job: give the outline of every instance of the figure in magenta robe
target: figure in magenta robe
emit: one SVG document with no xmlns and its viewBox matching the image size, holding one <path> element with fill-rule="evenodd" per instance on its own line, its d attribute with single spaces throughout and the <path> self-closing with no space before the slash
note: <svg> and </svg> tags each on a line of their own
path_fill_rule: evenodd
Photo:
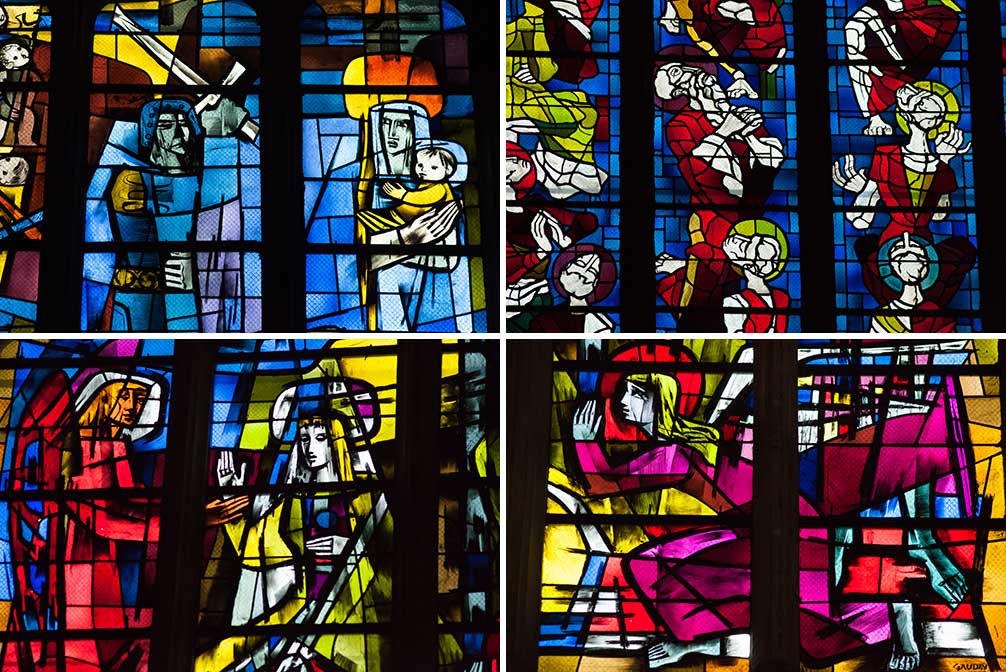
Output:
<svg viewBox="0 0 1006 672">
<path fill-rule="evenodd" d="M 804 516 L 902 517 L 908 519 L 975 516 L 976 506 L 969 448 L 962 441 L 962 392 L 953 376 L 931 376 L 924 385 L 902 377 L 869 375 L 844 381 L 848 388 L 834 392 L 835 377 L 815 376 L 812 387 L 822 389 L 810 412 L 828 411 L 840 428 L 834 439 L 802 433 L 802 470 L 817 474 L 815 488 L 801 483 L 800 513 Z M 965 574 L 973 568 L 975 532 L 956 533 L 922 527 L 908 531 L 836 529 L 807 529 L 802 532 L 800 557 L 801 629 L 805 652 L 817 667 L 865 653 L 875 645 L 887 645 L 890 669 L 916 670 L 922 654 L 913 630 L 920 615 L 965 621 L 971 613 L 963 603 L 970 589 Z M 687 367 L 677 374 L 618 374 L 617 385 L 601 383 L 601 399 L 589 398 L 579 403 L 570 427 L 585 498 L 551 484 L 549 494 L 570 513 L 585 513 L 590 498 L 620 496 L 635 501 L 669 487 L 687 493 L 717 513 L 749 512 L 751 500 L 751 436 L 735 412 L 719 412 L 723 405 L 713 399 L 715 423 L 688 419 L 690 394 L 701 393 Z M 652 540 L 625 554 L 611 552 L 599 527 L 580 525 L 591 558 L 579 596 L 595 590 L 615 589 L 628 633 L 667 632 L 665 641 L 635 639 L 635 648 L 646 650 L 651 669 L 676 663 L 689 654 L 744 656 L 750 619 L 750 531 L 710 519 L 708 526 L 661 535 L 659 526 L 646 527 Z M 592 616 L 577 597 L 570 614 L 589 613 L 573 623 L 587 642 L 600 641 L 611 651 L 613 639 L 591 640 L 612 631 L 602 613 Z M 844 401 L 851 394 L 877 406 L 878 419 L 856 412 L 857 405 Z M 726 398 L 741 399 L 744 394 L 736 387 Z M 839 414 L 844 402 L 848 418 Z M 740 443 L 741 451 L 725 449 Z"/>
<path fill-rule="evenodd" d="M 146 628 L 152 626 L 154 574 L 159 534 L 159 499 L 107 498 L 103 495 L 93 498 L 72 498 L 63 502 L 19 500 L 10 502 L 12 551 L 15 567 L 15 597 L 8 629 L 20 634 L 59 629 L 79 634 L 60 645 L 64 654 L 51 641 L 26 641 L 7 647 L 3 669 L 80 672 L 147 668 L 149 650 L 146 640 L 87 640 L 88 630 Z M 48 375 L 25 406 L 15 440 L 14 464 L 8 487 L 15 492 L 35 490 L 97 490 L 138 489 L 148 485 L 133 472 L 132 442 L 153 432 L 160 422 L 162 382 L 132 373 L 90 369 L 72 378 L 60 370 Z M 160 483 L 164 466 L 159 456 L 152 464 L 152 482 Z M 56 542 L 56 534 L 63 534 L 63 549 Z"/>
</svg>

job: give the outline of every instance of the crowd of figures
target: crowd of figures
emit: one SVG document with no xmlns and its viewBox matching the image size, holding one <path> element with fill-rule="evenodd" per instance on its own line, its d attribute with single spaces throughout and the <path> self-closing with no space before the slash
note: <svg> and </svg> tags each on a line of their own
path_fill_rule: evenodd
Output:
<svg viewBox="0 0 1006 672">
<path fill-rule="evenodd" d="M 765 333 L 786 332 L 800 304 L 796 266 L 799 229 L 794 225 L 796 146 L 792 114 L 779 105 L 792 98 L 791 21 L 789 4 L 772 0 L 667 0 L 658 21 L 662 47 L 656 56 L 653 87 L 661 132 L 655 140 L 658 196 L 665 188 L 682 201 L 657 233 L 656 292 L 678 331 Z M 843 24 L 842 67 L 836 69 L 838 117 L 862 117 L 860 138 L 844 143 L 862 149 L 837 155 L 833 171 L 837 203 L 849 212 L 838 245 L 853 236 L 854 262 L 837 259 L 836 271 L 848 287 L 864 287 L 871 298 L 861 302 L 871 331 L 888 333 L 954 331 L 956 323 L 947 312 L 976 262 L 976 249 L 952 209 L 970 204 L 959 186 L 967 181 L 964 159 L 970 150 L 966 82 L 940 82 L 940 61 L 959 33 L 963 9 L 951 0 L 867 0 L 849 3 Z M 608 332 L 616 326 L 600 307 L 618 284 L 610 211 L 597 215 L 598 199 L 619 197 L 601 163 L 613 166 L 614 95 L 593 94 L 599 71 L 615 67 L 591 52 L 592 29 L 609 9 L 597 0 L 528 0 L 510 10 L 507 67 L 507 293 L 511 330 Z M 806 148 L 816 140 L 800 138 Z"/>
</svg>

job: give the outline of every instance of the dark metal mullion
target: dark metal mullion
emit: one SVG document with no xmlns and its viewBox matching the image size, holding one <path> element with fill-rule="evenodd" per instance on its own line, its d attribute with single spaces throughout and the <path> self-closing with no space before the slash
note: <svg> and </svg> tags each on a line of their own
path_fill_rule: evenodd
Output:
<svg viewBox="0 0 1006 672">
<path fill-rule="evenodd" d="M 797 157 L 799 172 L 797 185 L 802 309 L 801 331 L 829 333 L 836 330 L 836 264 L 833 219 L 831 172 L 831 140 L 829 85 L 827 53 L 827 14 L 825 2 L 794 2 L 794 45 L 796 54 Z"/>
<path fill-rule="evenodd" d="M 619 58 L 621 83 L 619 122 L 614 127 L 620 134 L 619 164 L 622 208 L 620 215 L 620 268 L 621 331 L 631 333 L 652 333 L 656 330 L 655 211 L 654 163 L 652 158 L 654 115 L 652 74 L 655 49 L 653 31 L 653 3 L 634 0 L 620 4 L 620 25 L 623 31 Z"/>
<path fill-rule="evenodd" d="M 261 93 L 262 151 L 262 175 L 263 241 L 266 251 L 261 258 L 264 305 L 263 326 L 266 332 L 291 333 L 306 331 L 306 230 L 302 215 L 304 194 L 302 168 L 300 45 L 299 22 L 307 3 L 269 1 L 257 3 L 262 28 L 262 62 L 271 65 L 262 69 Z"/>
<path fill-rule="evenodd" d="M 87 85 L 91 78 L 91 52 L 90 33 L 96 2 L 92 1 L 52 3 L 50 10 L 53 22 L 52 30 L 49 107 L 47 121 L 46 173 L 44 187 L 45 220 L 42 226 L 37 323 L 40 332 L 77 332 L 81 330 L 81 293 L 83 269 L 82 244 L 84 236 L 84 225 L 89 119 L 89 101 Z"/>
<path fill-rule="evenodd" d="M 438 648 L 437 608 L 438 522 L 437 499 L 437 478 L 439 474 L 438 443 L 441 409 L 442 348 L 439 341 L 408 340 L 399 343 L 395 475 L 389 506 L 394 523 L 392 574 L 392 612 L 391 671 L 410 672 L 436 669 Z"/>
<path fill-rule="evenodd" d="M 800 670 L 799 575 L 799 522 L 798 499 L 799 463 L 797 424 L 797 341 L 765 340 L 756 343 L 754 367 L 754 423 L 755 460 L 753 501 L 751 609 L 751 668 L 757 671 L 761 665 L 781 664 L 780 669 Z"/>
<path fill-rule="evenodd" d="M 181 340 L 175 343 L 176 366 L 173 375 L 169 416 L 168 450 L 165 465 L 157 573 L 158 594 L 153 625 L 150 664 L 151 672 L 174 672 L 191 669 L 194 661 L 200 575 L 203 564 L 203 543 L 207 480 L 210 416 L 216 346 L 213 341 Z"/>
<path fill-rule="evenodd" d="M 514 670 L 538 670 L 539 621 L 541 606 L 541 584 L 544 541 L 552 398 L 552 342 L 543 340 L 512 340 L 508 342 L 506 399 L 509 411 L 506 416 L 506 491 L 504 515 L 507 521 L 507 600 L 506 627 L 507 631 L 506 668 Z"/>
<path fill-rule="evenodd" d="M 497 40 L 482 37 L 482 31 L 493 36 L 491 29 L 499 25 L 502 20 L 500 3 L 478 0 L 470 3 L 467 19 L 470 42 L 469 76 L 472 82 L 471 94 L 476 112 L 474 119 L 476 127 L 479 179 L 477 184 L 480 216 L 481 253 L 483 261 L 483 283 L 487 317 L 487 333 L 495 333 L 501 330 L 499 297 L 501 291 L 500 216 L 501 206 L 499 188 L 501 182 L 498 155 L 502 142 L 499 114 L 499 80 L 485 72 L 480 72 L 482 64 L 489 65 L 499 63 L 499 46 Z"/>
<path fill-rule="evenodd" d="M 982 330 L 986 332 L 1006 332 L 1006 298 L 1001 290 L 1001 266 L 1003 261 L 1001 218 L 997 212 L 1002 192 L 1000 181 L 1003 154 L 1006 149 L 1006 137 L 1003 126 L 1004 102 L 1002 78 L 1001 26 L 1000 3 L 986 0 L 969 3 L 966 12 L 967 30 L 970 55 L 968 66 L 972 101 L 971 110 L 973 142 L 973 165 L 975 204 L 980 210 L 976 223 L 978 242 L 978 266 Z"/>
</svg>

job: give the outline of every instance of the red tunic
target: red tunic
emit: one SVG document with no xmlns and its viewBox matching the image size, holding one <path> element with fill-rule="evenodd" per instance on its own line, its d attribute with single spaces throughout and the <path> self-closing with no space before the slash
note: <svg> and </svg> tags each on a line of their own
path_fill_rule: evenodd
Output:
<svg viewBox="0 0 1006 672">
<path fill-rule="evenodd" d="M 755 16 L 755 25 L 750 25 L 724 16 L 718 13 L 718 7 L 724 0 L 690 0 L 689 4 L 693 13 L 693 27 L 700 37 L 714 46 L 721 56 L 734 55 L 737 50 L 747 51 L 752 57 L 763 59 L 773 59 L 778 57 L 780 50 L 786 46 L 786 29 L 782 15 L 776 3 L 771 0 L 747 0 Z M 760 67 L 765 70 L 773 63 L 761 61 Z"/>
<path fill-rule="evenodd" d="M 671 152 L 676 156 L 679 169 L 692 193 L 692 202 L 701 221 L 701 228 L 705 241 L 720 248 L 733 223 L 762 216 L 764 203 L 772 192 L 776 169 L 756 163 L 752 166 L 751 149 L 744 140 L 732 137 L 726 141 L 739 163 L 743 193 L 740 197 L 731 194 L 723 184 L 724 174 L 715 170 L 704 160 L 693 155 L 696 148 L 716 130 L 704 112 L 686 107 L 666 125 L 666 139 Z M 759 138 L 771 137 L 762 126 L 754 134 Z M 724 210 L 714 206 L 727 206 Z"/>
<path fill-rule="evenodd" d="M 961 23 L 959 16 L 955 11 L 943 4 L 930 5 L 926 0 L 904 0 L 905 11 L 893 12 L 888 9 L 884 0 L 870 0 L 867 4 L 877 12 L 904 61 L 904 66 L 877 65 L 880 74 L 872 73 L 869 106 L 870 115 L 875 115 L 890 108 L 896 102 L 896 92 L 902 85 L 925 79 L 940 60 Z M 874 34 L 868 31 L 866 48 L 864 54 L 867 60 L 875 60 L 881 63 L 890 61 L 891 55 Z"/>
<path fill-rule="evenodd" d="M 914 206 L 902 145 L 884 145 L 876 148 L 869 176 L 879 187 L 880 203 L 887 208 L 914 208 L 910 210 L 891 211 L 890 221 L 881 235 L 881 244 L 891 238 L 900 237 L 905 231 L 931 240 L 932 236 L 928 228 L 941 197 L 951 194 L 957 189 L 957 182 L 953 171 L 948 164 L 940 161 L 919 206 Z"/>
<path fill-rule="evenodd" d="M 694 286 L 688 305 L 704 309 L 693 315 L 684 312 L 678 321 L 680 329 L 694 331 L 723 332 L 724 328 L 722 316 L 722 304 L 724 296 L 740 282 L 740 278 L 720 247 L 705 242 L 688 247 L 685 255 L 696 266 L 693 281 Z M 685 290 L 688 284 L 687 268 L 682 268 L 659 279 L 657 283 L 657 291 L 664 302 L 671 306 L 681 307 Z"/>
<path fill-rule="evenodd" d="M 739 294 L 753 310 L 770 310 L 776 312 L 754 312 L 748 314 L 743 327 L 743 333 L 785 333 L 787 329 L 787 316 L 784 311 L 789 307 L 789 296 L 783 290 L 776 288 L 770 288 L 773 303 L 770 307 L 762 296 L 750 288 L 746 288 Z"/>
<path fill-rule="evenodd" d="M 121 499 L 79 498 L 60 504 L 50 500 L 34 506 L 32 502 L 11 502 L 10 530 L 16 571 L 16 592 L 9 629 L 23 631 L 25 621 L 41 623 L 45 631 L 56 625 L 81 634 L 96 629 L 150 627 L 153 612 L 139 600 L 134 607 L 126 604 L 118 558 L 119 542 L 144 543 L 146 551 L 140 581 L 149 593 L 153 584 L 159 528 L 158 502 Z M 16 492 L 38 489 L 60 490 L 65 478 L 67 490 L 142 488 L 133 480 L 126 441 L 115 439 L 80 439 L 78 452 L 69 461 L 75 473 L 67 478 L 64 473 L 63 456 L 73 418 L 69 379 L 60 371 L 47 378 L 25 409 L 15 442 L 15 468 L 10 488 Z M 66 672 L 97 672 L 116 668 L 126 657 L 134 658 L 139 668 L 146 668 L 148 652 L 146 641 L 89 640 L 84 637 L 65 642 Z M 3 669 L 56 670 L 56 648 L 27 643 L 7 649 Z M 62 557 L 55 539 L 61 527 L 66 542 Z M 61 613 L 59 595 L 67 595 L 65 611 Z"/>
</svg>

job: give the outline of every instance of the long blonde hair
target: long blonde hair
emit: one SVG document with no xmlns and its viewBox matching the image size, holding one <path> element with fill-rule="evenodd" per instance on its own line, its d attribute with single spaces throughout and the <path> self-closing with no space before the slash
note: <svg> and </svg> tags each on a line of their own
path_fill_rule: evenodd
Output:
<svg viewBox="0 0 1006 672">
<path fill-rule="evenodd" d="M 297 425 L 298 429 L 291 457 L 290 467 L 287 482 L 307 482 L 302 480 L 290 481 L 291 477 L 297 479 L 308 470 L 305 466 L 301 464 L 299 433 L 302 428 L 318 426 L 323 427 L 328 433 L 335 470 L 340 481 L 353 481 L 352 463 L 346 433 L 341 420 L 337 418 L 325 418 L 321 416 L 311 416 L 298 421 Z"/>
<path fill-rule="evenodd" d="M 718 430 L 709 425 L 682 417 L 677 412 L 677 404 L 680 388 L 678 381 L 673 376 L 657 373 L 633 374 L 626 376 L 625 380 L 654 391 L 654 433 L 659 437 L 680 442 L 701 453 L 709 464 L 715 465 L 721 436 Z"/>
<path fill-rule="evenodd" d="M 144 389 L 149 395 L 150 387 L 135 381 L 123 380 L 116 382 L 111 382 L 100 388 L 91 401 L 80 413 L 78 417 L 78 426 L 82 434 L 89 434 L 106 428 L 110 421 L 110 415 L 118 400 L 120 393 L 129 386 Z"/>
</svg>

